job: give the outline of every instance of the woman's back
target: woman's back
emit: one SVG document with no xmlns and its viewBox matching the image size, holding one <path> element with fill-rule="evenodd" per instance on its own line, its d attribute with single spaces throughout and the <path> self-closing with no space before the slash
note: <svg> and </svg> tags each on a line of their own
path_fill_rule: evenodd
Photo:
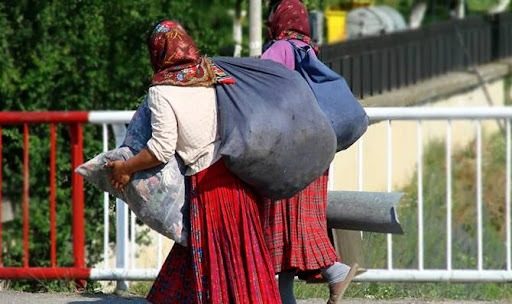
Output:
<svg viewBox="0 0 512 304">
<path fill-rule="evenodd" d="M 167 85 L 160 85 L 149 88 L 148 103 L 152 113 L 153 138 L 148 142 L 148 146 L 158 158 L 166 159 L 168 153 L 175 150 L 189 168 L 187 174 L 193 174 L 207 167 L 219 159 L 218 149 L 220 142 L 217 129 L 217 105 L 214 87 L 183 87 Z"/>
<path fill-rule="evenodd" d="M 293 47 L 290 43 L 294 43 L 298 47 L 303 47 L 309 45 L 303 41 L 295 39 L 288 40 L 277 40 L 262 54 L 261 59 L 266 59 L 274 61 L 279 63 L 283 65 L 289 69 L 294 70 L 295 68 L 295 57 Z"/>
</svg>

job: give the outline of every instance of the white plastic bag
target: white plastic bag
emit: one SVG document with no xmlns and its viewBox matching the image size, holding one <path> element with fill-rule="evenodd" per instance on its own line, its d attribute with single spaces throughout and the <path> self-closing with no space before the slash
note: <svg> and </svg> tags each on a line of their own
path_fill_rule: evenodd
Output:
<svg viewBox="0 0 512 304">
<path fill-rule="evenodd" d="M 135 173 L 130 182 L 126 186 L 123 192 L 119 192 L 112 187 L 110 179 L 110 168 L 105 167 L 106 161 L 126 160 L 134 156 L 129 147 L 123 147 L 102 153 L 78 167 L 75 172 L 83 176 L 85 180 L 91 183 L 101 190 L 107 192 L 124 201 L 140 220 L 156 231 L 182 245 L 186 246 L 189 232 L 189 206 L 186 202 L 186 185 L 183 173 L 185 168 L 178 156 L 164 165 Z"/>
</svg>

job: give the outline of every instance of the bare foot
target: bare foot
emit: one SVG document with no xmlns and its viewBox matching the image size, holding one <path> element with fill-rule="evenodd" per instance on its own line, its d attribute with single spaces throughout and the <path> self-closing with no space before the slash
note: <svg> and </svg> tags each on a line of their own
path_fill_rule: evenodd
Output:
<svg viewBox="0 0 512 304">
<path fill-rule="evenodd" d="M 330 296 L 328 301 L 327 304 L 337 304 L 339 299 L 341 299 L 343 296 L 350 283 L 357 273 L 358 271 L 358 265 L 359 264 L 355 263 L 351 266 L 351 268 L 345 279 L 345 280 L 333 284 L 329 284 L 329 288 Z"/>
</svg>

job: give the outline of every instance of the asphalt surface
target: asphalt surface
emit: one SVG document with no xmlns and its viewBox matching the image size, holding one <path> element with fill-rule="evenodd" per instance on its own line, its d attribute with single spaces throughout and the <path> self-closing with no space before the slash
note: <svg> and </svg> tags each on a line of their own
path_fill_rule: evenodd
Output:
<svg viewBox="0 0 512 304">
<path fill-rule="evenodd" d="M 5 290 L 0 292 L 0 304 L 88 304 L 92 303 L 99 304 L 144 304 L 148 303 L 143 298 L 137 297 L 120 297 L 113 295 L 99 294 L 95 295 L 87 294 L 74 294 L 52 293 L 23 293 Z M 448 304 L 463 303 L 480 304 L 497 303 L 504 304 L 509 302 L 463 301 L 432 301 L 409 299 L 390 300 L 384 301 L 380 300 L 360 299 L 345 299 L 340 303 L 347 304 L 367 304 L 371 303 L 380 304 Z M 306 300 L 299 300 L 297 304 L 323 304 L 327 301 L 320 299 L 310 299 Z"/>
</svg>

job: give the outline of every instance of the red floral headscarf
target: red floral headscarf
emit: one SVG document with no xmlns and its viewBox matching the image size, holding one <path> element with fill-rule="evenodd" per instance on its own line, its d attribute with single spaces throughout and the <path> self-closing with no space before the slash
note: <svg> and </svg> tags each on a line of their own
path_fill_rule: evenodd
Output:
<svg viewBox="0 0 512 304">
<path fill-rule="evenodd" d="M 148 40 L 148 44 L 151 62 L 154 72 L 151 83 L 153 85 L 199 86 L 210 86 L 216 83 L 231 83 L 235 81 L 221 69 L 214 65 L 210 59 L 202 56 L 193 40 L 179 23 L 173 21 L 165 20 L 158 23 L 154 28 Z"/>
<path fill-rule="evenodd" d="M 294 39 L 301 40 L 309 44 L 313 44 L 310 37 L 310 26 L 307 9 L 301 1 L 297 0 L 282 0 L 277 6 L 274 11 L 269 14 L 268 24 L 271 38 L 275 40 L 290 39 Z"/>
</svg>

